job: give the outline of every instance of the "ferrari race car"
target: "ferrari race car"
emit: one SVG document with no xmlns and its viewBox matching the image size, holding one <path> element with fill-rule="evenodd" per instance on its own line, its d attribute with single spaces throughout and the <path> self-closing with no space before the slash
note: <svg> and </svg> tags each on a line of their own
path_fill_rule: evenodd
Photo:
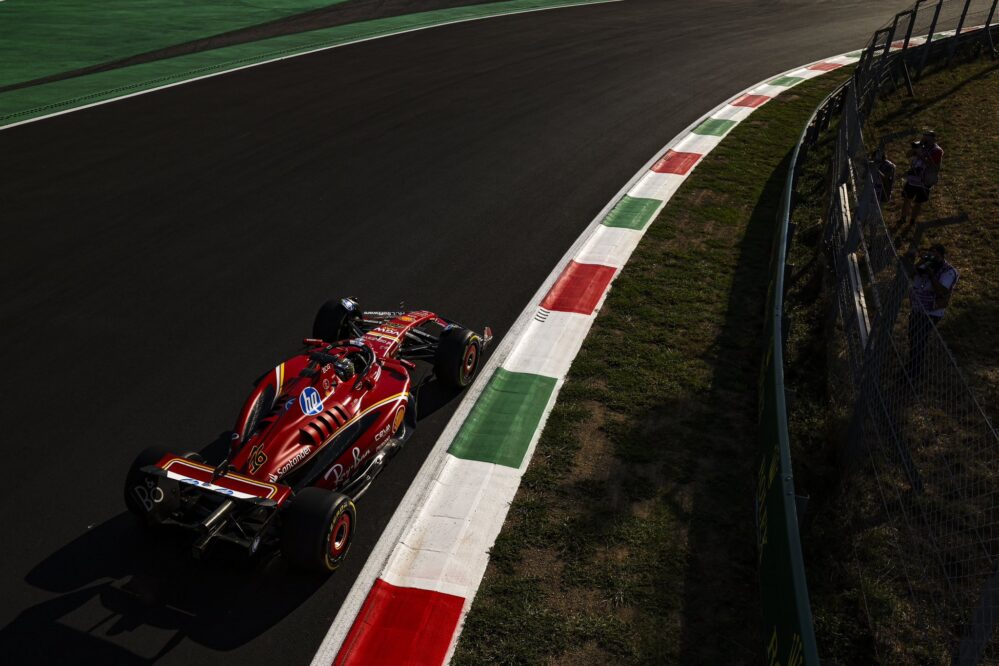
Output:
<svg viewBox="0 0 999 666">
<path fill-rule="evenodd" d="M 430 362 L 437 380 L 448 387 L 461 388 L 471 384 L 492 334 L 487 326 L 482 336 L 428 311 L 362 312 L 354 299 L 325 302 L 315 319 L 311 338 L 304 339 L 304 350 L 260 377 L 237 419 L 226 458 L 210 464 L 195 453 L 175 454 L 155 446 L 140 453 L 126 475 L 124 494 L 126 506 L 146 524 L 179 526 L 195 533 L 193 553 L 201 557 L 214 542 L 234 543 L 252 553 L 276 547 L 293 566 L 327 572 L 335 570 L 348 552 L 356 518 L 355 500 L 364 493 L 390 457 L 404 445 L 416 425 L 416 403 L 413 376 L 418 360 Z"/>
</svg>

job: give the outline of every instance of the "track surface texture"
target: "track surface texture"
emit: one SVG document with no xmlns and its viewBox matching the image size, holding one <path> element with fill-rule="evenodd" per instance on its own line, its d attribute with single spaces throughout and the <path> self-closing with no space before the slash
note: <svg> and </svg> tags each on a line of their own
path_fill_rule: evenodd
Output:
<svg viewBox="0 0 999 666">
<path fill-rule="evenodd" d="M 512 16 L 412 33 L 262 66 L 0 131 L 0 280 L 1 362 L 6 374 L 2 418 L 6 472 L 0 514 L 8 540 L 1 559 L 0 654 L 15 664 L 72 659 L 80 663 L 308 663 L 367 555 L 459 399 L 431 390 L 424 396 L 419 431 L 358 504 L 359 527 L 345 568 L 326 579 L 291 574 L 279 560 L 253 566 L 217 559 L 201 564 L 188 561 L 183 544 L 143 536 L 122 509 L 121 480 L 136 451 L 149 444 L 216 451 L 253 379 L 296 348 L 320 302 L 332 296 L 354 295 L 374 310 L 399 304 L 430 307 L 477 328 L 488 322 L 501 337 L 570 243 L 642 163 L 686 125 L 733 92 L 789 67 L 857 47 L 903 2 L 771 2 L 629 0 L 619 3 Z"/>
</svg>

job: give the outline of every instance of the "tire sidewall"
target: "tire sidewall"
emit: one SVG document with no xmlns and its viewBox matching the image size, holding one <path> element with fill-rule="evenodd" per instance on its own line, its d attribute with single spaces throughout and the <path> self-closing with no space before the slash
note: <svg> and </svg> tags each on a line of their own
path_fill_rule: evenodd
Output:
<svg viewBox="0 0 999 666">
<path fill-rule="evenodd" d="M 292 499 L 282 518 L 281 551 L 292 567 L 308 571 L 329 573 L 337 569 L 347 555 L 356 525 L 356 508 L 350 497 L 316 487 L 302 489 L 300 494 Z M 345 513 L 350 517 L 346 542 L 337 554 L 330 552 L 337 525 Z"/>
<path fill-rule="evenodd" d="M 481 360 L 481 355 L 482 347 L 480 338 L 473 334 L 468 340 L 463 351 L 462 357 L 462 361 L 459 368 L 459 383 L 463 386 L 468 386 L 474 379 L 477 373 Z M 474 353 L 473 363 L 466 376 L 466 368 L 470 352 Z"/>
<path fill-rule="evenodd" d="M 360 309 L 349 310 L 345 308 L 341 300 L 329 300 L 321 306 L 314 321 L 312 333 L 313 337 L 329 342 L 335 342 L 349 337 L 348 322 L 355 319 L 359 319 L 362 315 Z"/>
<path fill-rule="evenodd" d="M 346 557 L 351 545 L 356 521 L 356 508 L 350 499 L 346 498 L 335 505 L 326 532 L 326 536 L 322 543 L 324 559 L 327 570 L 335 571 Z M 335 556 L 332 552 L 332 545 L 336 535 L 338 525 L 345 514 L 350 518 L 347 527 L 346 541 L 342 548 Z"/>
<path fill-rule="evenodd" d="M 481 362 L 482 342 L 478 335 L 467 329 L 456 328 L 444 332 L 439 340 L 437 353 L 434 363 L 435 376 L 450 388 L 462 389 L 471 384 L 475 377 Z M 469 353 L 474 348 L 474 362 L 470 370 L 466 373 L 466 364 Z"/>
</svg>

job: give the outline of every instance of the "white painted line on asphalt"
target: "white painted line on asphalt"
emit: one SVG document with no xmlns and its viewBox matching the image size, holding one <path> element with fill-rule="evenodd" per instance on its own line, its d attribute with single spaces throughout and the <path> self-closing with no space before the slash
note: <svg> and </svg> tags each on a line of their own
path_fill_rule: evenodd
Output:
<svg viewBox="0 0 999 666">
<path fill-rule="evenodd" d="M 789 88 L 785 86 L 778 86 L 767 84 L 763 84 L 752 89 L 748 94 L 757 95 L 763 95 L 769 97 L 775 97 L 786 91 Z"/>
<path fill-rule="evenodd" d="M 649 171 L 627 194 L 632 197 L 658 199 L 665 201 L 671 197 L 684 181 L 685 177 L 677 174 L 659 173 Z"/>
<path fill-rule="evenodd" d="M 642 234 L 632 229 L 612 227 L 600 225 L 580 251 L 575 260 L 580 263 L 596 264 L 618 268 L 622 268 L 641 239 Z M 645 193 L 640 189 L 647 178 L 644 178 L 628 192 L 628 196 L 632 197 L 641 196 L 635 192 Z M 657 190 L 657 196 L 648 198 L 660 198 L 664 200 L 669 196 L 663 196 L 663 187 Z M 671 174 L 653 174 L 657 176 L 679 178 Z M 563 313 L 552 312 L 552 316 L 567 314 Z"/>
<path fill-rule="evenodd" d="M 548 7 L 533 8 L 454 20 L 362 38 L 277 57 L 192 78 L 104 100 L 1 126 L 0 131 L 62 115 L 162 90 L 259 66 L 346 46 L 409 33 L 458 24 L 507 16 L 568 8 L 619 2 L 624 0 L 591 0 L 587 1 Z"/>
<path fill-rule="evenodd" d="M 381 578 L 392 585 L 425 589 L 466 598 L 473 595 L 479 584 L 488 560 L 488 552 L 505 520 L 506 514 L 518 488 L 521 474 L 519 470 L 492 463 L 463 459 L 448 455 L 444 469 L 433 485 L 425 508 L 412 523 L 388 562 Z"/>
<path fill-rule="evenodd" d="M 464 623 L 489 559 L 483 556 L 501 529 L 508 508 L 510 488 L 494 493 L 490 479 L 474 473 L 468 474 L 467 497 L 440 491 L 451 460 L 458 460 L 446 452 L 496 368 L 501 366 L 508 370 L 537 372 L 546 359 L 530 352 L 534 347 L 549 354 L 567 342 L 542 327 L 557 313 L 540 311 L 538 305 L 571 260 L 588 262 L 602 252 L 592 245 L 597 235 L 609 243 L 608 255 L 614 255 L 615 266 L 628 256 L 618 256 L 622 238 L 607 234 L 601 223 L 626 192 L 665 192 L 659 211 L 677 189 L 669 181 L 650 182 L 649 169 L 670 149 L 678 148 L 684 140 L 693 146 L 702 137 L 690 138 L 691 131 L 708 118 L 745 119 L 757 107 L 733 107 L 730 103 L 755 89 L 748 87 L 694 122 L 652 157 L 606 205 L 567 251 L 517 319 L 480 376 L 459 405 L 379 541 L 372 556 L 352 588 L 312 663 L 316 666 L 332 663 L 380 571 L 390 584 L 454 594 L 465 598 L 459 620 L 444 662 L 450 662 Z M 517 479 L 526 469 L 564 381 L 564 377 L 595 316 L 570 315 L 577 320 L 562 322 L 562 329 L 578 322 L 582 327 L 570 333 L 573 349 L 542 375 L 555 374 L 558 379 L 518 470 Z M 463 548 L 463 537 L 471 527 L 466 505 L 474 504 L 477 511 L 488 495 L 496 495 L 500 504 L 492 510 L 485 506 L 478 517 L 501 522 L 476 531 L 477 548 Z M 645 231 L 630 231 L 640 239 Z M 755 85 L 756 90 L 777 76 Z M 531 336 L 540 336 L 534 345 Z M 436 479 L 436 488 L 428 487 Z"/>
<path fill-rule="evenodd" d="M 348 594 L 312 662 L 312 666 L 328 666 L 333 662 L 367 595 L 405 530 L 430 494 L 430 484 L 439 476 L 447 457 L 447 451 L 490 377 L 510 353 L 533 319 L 537 309 L 536 304 L 541 301 L 569 263 L 611 210 L 628 191 L 658 160 L 666 150 L 700 123 L 699 119 L 651 157 L 614 196 L 594 218 L 559 261 L 528 303 L 482 369 L 478 378 L 466 392 L 451 419 L 438 439 L 386 527 Z M 537 432 L 524 459 L 526 465 L 536 444 Z"/>
<path fill-rule="evenodd" d="M 679 151 L 693 153 L 700 155 L 705 155 L 710 152 L 722 141 L 723 137 L 712 135 L 701 135 L 692 133 L 676 144 L 674 150 Z"/>
<path fill-rule="evenodd" d="M 513 372 L 529 373 L 558 379 L 565 377 L 596 316 L 565 312 L 551 311 L 543 322 L 536 318 L 530 322 L 522 337 L 522 341 L 502 365 L 504 369 Z M 629 231 L 632 237 L 641 237 L 637 232 Z"/>
<path fill-rule="evenodd" d="M 739 123 L 754 112 L 754 107 L 742 107 L 730 106 L 726 103 L 723 107 L 719 109 L 709 117 L 716 119 L 733 120 Z M 734 101 L 734 99 L 729 101 Z"/>
</svg>

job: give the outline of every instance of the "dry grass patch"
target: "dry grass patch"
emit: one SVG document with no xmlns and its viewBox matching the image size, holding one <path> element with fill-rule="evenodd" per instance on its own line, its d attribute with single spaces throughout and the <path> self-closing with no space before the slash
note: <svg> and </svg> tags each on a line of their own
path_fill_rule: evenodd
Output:
<svg viewBox="0 0 999 666">
<path fill-rule="evenodd" d="M 843 73 L 799 85 L 796 98 L 780 97 L 760 109 L 707 156 L 654 223 L 614 285 L 567 378 L 492 554 L 485 578 L 468 617 L 453 661 L 457 664 L 632 664 L 756 664 L 765 644 L 760 631 L 753 506 L 757 451 L 757 389 L 770 254 L 778 202 L 792 148 L 809 113 Z M 525 561 L 539 547 L 556 553 L 562 566 L 542 571 Z"/>
</svg>

